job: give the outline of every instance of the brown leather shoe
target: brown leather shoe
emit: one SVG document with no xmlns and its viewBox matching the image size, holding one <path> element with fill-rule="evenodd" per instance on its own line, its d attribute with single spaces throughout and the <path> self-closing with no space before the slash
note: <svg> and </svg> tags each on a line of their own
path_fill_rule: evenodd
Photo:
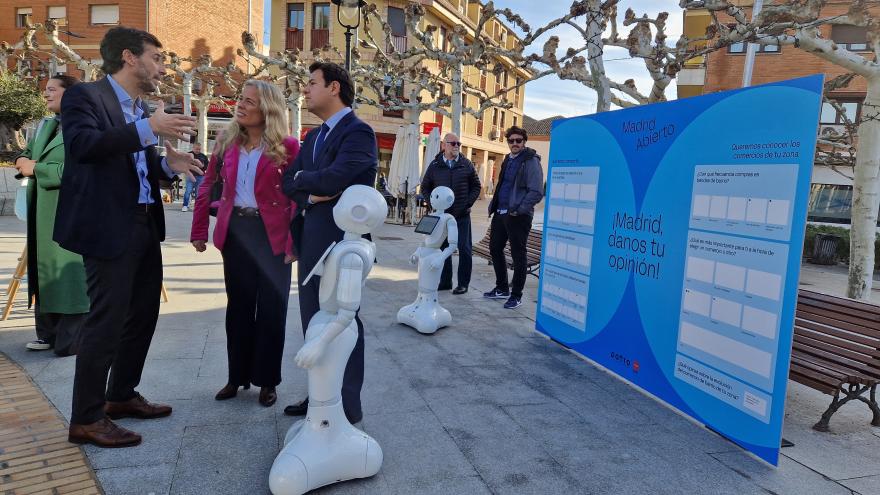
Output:
<svg viewBox="0 0 880 495">
<path fill-rule="evenodd" d="M 154 404 L 149 402 L 138 393 L 136 393 L 135 397 L 125 402 L 115 402 L 107 401 L 105 404 L 105 414 L 112 419 L 117 419 L 129 417 L 144 419 L 158 418 L 170 415 L 172 411 L 172 407 L 164 404 Z"/>
<path fill-rule="evenodd" d="M 68 441 L 77 444 L 90 444 L 106 448 L 120 448 L 136 446 L 141 443 L 142 437 L 138 434 L 117 425 L 106 417 L 94 423 L 86 425 L 70 424 Z"/>
<path fill-rule="evenodd" d="M 275 387 L 262 387 L 259 396 L 259 403 L 266 407 L 270 407 L 276 402 L 277 398 Z"/>
<path fill-rule="evenodd" d="M 231 383 L 227 383 L 215 396 L 215 400 L 220 401 L 230 399 L 236 397 L 239 386 L 237 385 L 232 385 Z M 250 388 L 249 384 L 245 385 L 241 387 L 246 390 Z"/>
</svg>

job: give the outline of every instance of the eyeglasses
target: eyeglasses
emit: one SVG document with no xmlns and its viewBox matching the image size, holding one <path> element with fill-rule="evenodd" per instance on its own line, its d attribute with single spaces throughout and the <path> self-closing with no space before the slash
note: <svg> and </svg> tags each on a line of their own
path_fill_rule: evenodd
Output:
<svg viewBox="0 0 880 495">
<path fill-rule="evenodd" d="M 525 141 L 524 140 L 523 138 L 508 138 L 507 141 L 508 144 L 519 144 Z"/>
<path fill-rule="evenodd" d="M 454 147 L 458 147 L 461 146 L 462 143 L 460 142 L 444 142 L 447 144 Z"/>
</svg>

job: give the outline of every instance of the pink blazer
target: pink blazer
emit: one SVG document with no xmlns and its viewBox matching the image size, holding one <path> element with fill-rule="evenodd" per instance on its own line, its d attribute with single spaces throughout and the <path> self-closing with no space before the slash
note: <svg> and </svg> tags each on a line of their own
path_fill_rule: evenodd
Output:
<svg viewBox="0 0 880 495">
<path fill-rule="evenodd" d="M 287 162 L 280 165 L 275 163 L 264 153 L 259 160 L 255 178 L 254 191 L 260 213 L 274 255 L 293 255 L 293 245 L 290 228 L 290 224 L 296 211 L 296 204 L 283 194 L 281 187 L 282 176 L 285 170 L 292 165 L 299 151 L 300 144 L 294 137 L 288 137 L 283 141 L 288 153 Z M 226 240 L 230 218 L 234 204 L 240 149 L 238 145 L 232 145 L 225 152 L 221 174 L 223 182 L 223 192 L 220 201 L 214 206 L 218 207 L 213 239 L 214 245 L 222 251 Z M 217 179 L 216 166 L 216 155 L 212 155 L 205 177 L 199 189 L 194 209 L 191 233 L 191 241 L 208 239 L 209 223 L 210 192 Z"/>
</svg>

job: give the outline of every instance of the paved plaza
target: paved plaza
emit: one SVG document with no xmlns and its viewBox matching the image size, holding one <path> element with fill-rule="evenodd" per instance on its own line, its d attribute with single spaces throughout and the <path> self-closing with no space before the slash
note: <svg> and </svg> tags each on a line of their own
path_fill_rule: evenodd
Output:
<svg viewBox="0 0 880 495">
<path fill-rule="evenodd" d="M 366 379 L 362 397 L 365 415 L 360 427 L 379 441 L 386 457 L 379 475 L 318 490 L 319 494 L 718 494 L 880 495 L 880 428 L 871 428 L 869 410 L 861 403 L 848 404 L 832 418 L 830 434 L 811 430 L 831 398 L 790 381 L 784 435 L 796 445 L 783 450 L 779 469 L 767 466 L 704 427 L 695 424 L 534 331 L 536 277 L 528 277 L 523 307 L 505 311 L 501 301 L 483 300 L 481 293 L 493 287 L 492 268 L 476 257 L 471 291 L 459 297 L 443 291 L 440 302 L 453 313 L 453 325 L 427 337 L 394 322 L 397 309 L 415 299 L 416 271 L 407 261 L 421 239 L 410 227 L 386 224 L 375 234 L 379 262 L 367 282 L 361 314 L 366 326 Z M 226 383 L 225 297 L 219 251 L 195 252 L 188 242 L 191 213 L 179 212 L 179 206 L 167 210 L 169 238 L 164 246 L 165 280 L 171 301 L 164 303 L 139 392 L 149 399 L 170 403 L 175 409 L 171 417 L 146 421 L 125 418 L 119 423 L 144 435 L 144 442 L 136 448 L 104 450 L 88 446 L 83 448 L 106 494 L 268 494 L 268 473 L 282 438 L 294 419 L 283 415 L 284 405 L 299 401 L 306 393 L 306 373 L 292 363 L 302 342 L 295 283 L 292 289 L 282 378 L 277 405 L 267 409 L 257 403 L 258 388 L 242 392 L 234 399 L 218 403 L 212 396 Z M 75 357 L 55 358 L 51 353 L 27 352 L 23 345 L 34 338 L 32 314 L 21 294 L 9 320 L 0 323 L 0 351 L 23 367 L 64 417 L 69 419 Z M 11 216 L 0 218 L 0 281 L 9 280 L 24 244 L 24 224 Z M 846 282 L 846 269 L 803 266 L 802 285 L 840 295 Z M 479 240 L 487 228 L 484 202 L 474 207 L 474 240 Z"/>
</svg>

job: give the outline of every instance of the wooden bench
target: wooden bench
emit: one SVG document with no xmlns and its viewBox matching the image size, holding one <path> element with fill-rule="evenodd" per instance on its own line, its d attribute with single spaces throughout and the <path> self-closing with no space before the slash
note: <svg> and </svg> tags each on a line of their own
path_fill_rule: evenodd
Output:
<svg viewBox="0 0 880 495">
<path fill-rule="evenodd" d="M 880 307 L 859 301 L 826 295 L 801 289 L 799 293 L 795 318 L 793 347 L 789 378 L 804 385 L 833 396 L 831 404 L 813 428 L 818 431 L 828 431 L 830 418 L 842 406 L 853 399 L 866 403 L 873 413 L 872 426 L 880 426 L 880 409 L 876 400 L 876 391 L 880 378 Z"/>
<path fill-rule="evenodd" d="M 542 230 L 532 228 L 529 233 L 526 245 L 526 259 L 527 273 L 536 277 L 539 277 L 542 243 Z M 487 231 L 485 235 L 478 243 L 473 245 L 473 253 L 478 256 L 487 260 L 492 264 L 490 249 L 491 226 Z M 513 269 L 513 262 L 510 250 L 509 242 L 505 247 L 504 252 L 508 269 Z"/>
</svg>

